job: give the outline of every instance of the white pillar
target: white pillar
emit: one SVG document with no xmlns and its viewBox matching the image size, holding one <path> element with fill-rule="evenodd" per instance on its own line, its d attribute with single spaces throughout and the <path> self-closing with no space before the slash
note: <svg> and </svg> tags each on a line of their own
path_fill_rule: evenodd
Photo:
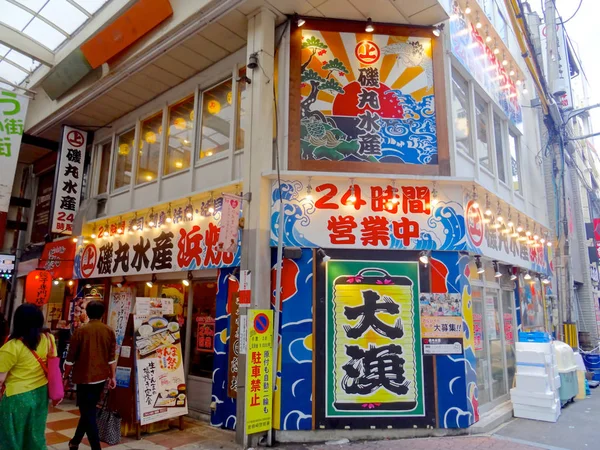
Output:
<svg viewBox="0 0 600 450">
<path fill-rule="evenodd" d="M 241 268 L 250 270 L 252 275 L 252 309 L 270 309 L 270 270 L 271 266 L 270 235 L 270 181 L 262 177 L 262 172 L 273 169 L 274 83 L 275 20 L 275 14 L 266 8 L 260 8 L 248 17 L 247 58 L 255 54 L 258 60 L 258 68 L 247 68 L 247 75 L 251 80 L 249 87 L 249 143 L 245 149 L 243 157 L 243 181 L 244 193 L 251 193 L 251 202 L 245 202 L 243 209 L 245 221 L 242 244 L 242 257 Z M 244 447 L 248 447 L 248 437 L 245 432 L 245 392 L 246 360 L 245 355 L 240 355 L 238 372 L 236 441 Z M 242 308 L 239 314 L 246 314 L 246 309 Z"/>
</svg>

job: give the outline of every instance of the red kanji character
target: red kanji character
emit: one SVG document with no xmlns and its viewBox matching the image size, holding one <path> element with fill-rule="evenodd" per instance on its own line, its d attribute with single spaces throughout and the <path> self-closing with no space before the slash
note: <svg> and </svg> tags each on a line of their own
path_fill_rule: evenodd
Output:
<svg viewBox="0 0 600 450">
<path fill-rule="evenodd" d="M 251 390 L 250 390 L 252 393 L 261 391 L 261 380 L 259 379 L 255 379 L 251 380 Z"/>
<path fill-rule="evenodd" d="M 421 213 L 430 214 L 431 209 L 430 200 L 430 191 L 428 187 L 424 186 L 419 186 L 415 187 L 409 186 L 402 186 L 402 198 L 403 212 L 406 214 L 410 213 L 423 214 Z"/>
<path fill-rule="evenodd" d="M 66 231 L 72 231 L 72 224 L 66 224 Z"/>
<path fill-rule="evenodd" d="M 261 364 L 261 353 L 259 352 L 252 352 L 252 364 Z"/>
<path fill-rule="evenodd" d="M 419 223 L 415 221 L 412 221 L 405 217 L 403 217 L 398 221 L 392 221 L 393 229 L 393 234 L 396 239 L 402 240 L 404 247 L 409 247 L 411 238 L 419 238 L 420 234 L 420 230 Z"/>
<path fill-rule="evenodd" d="M 189 266 L 194 259 L 197 267 L 200 267 L 202 262 L 202 249 L 201 242 L 203 238 L 200 226 L 196 225 L 195 224 L 189 232 L 182 228 L 179 231 L 180 236 L 177 245 L 179 249 L 177 260 L 179 266 L 184 268 Z"/>
<path fill-rule="evenodd" d="M 205 234 L 205 241 L 206 253 L 204 261 L 204 267 L 214 267 L 220 265 L 221 261 L 222 252 L 216 251 L 216 247 L 218 242 L 219 232 L 219 228 L 215 225 L 213 223 L 209 223 L 208 228 Z"/>
<path fill-rule="evenodd" d="M 371 186 L 371 207 L 372 211 L 377 212 L 387 211 L 393 214 L 398 214 L 398 208 L 399 200 L 393 187 L 388 185 L 385 190 L 380 186 Z"/>
<path fill-rule="evenodd" d="M 358 211 L 362 206 L 366 205 L 366 201 L 362 199 L 362 193 L 361 189 L 359 185 L 354 185 L 349 187 L 345 194 L 341 197 L 341 203 L 344 205 L 350 205 L 354 207 Z M 354 199 L 353 200 L 352 195 L 354 195 Z"/>
<path fill-rule="evenodd" d="M 251 405 L 249 406 L 260 406 L 259 398 L 258 394 L 254 394 L 254 395 L 251 400 Z"/>
<path fill-rule="evenodd" d="M 110 234 L 111 236 L 117 234 L 117 225 L 115 224 L 111 224 L 110 227 Z"/>
<path fill-rule="evenodd" d="M 59 230 L 64 230 L 65 228 L 65 224 L 62 222 L 57 222 L 56 227 Z"/>
<path fill-rule="evenodd" d="M 261 375 L 260 366 L 258 365 L 253 365 L 252 368 L 251 376 L 254 377 L 260 377 Z"/>
<path fill-rule="evenodd" d="M 365 246 L 369 245 L 373 246 L 377 246 L 381 244 L 385 246 L 389 245 L 390 238 L 389 223 L 387 218 L 379 216 L 368 216 L 363 219 L 361 223 L 362 227 L 361 236 L 362 245 Z"/>
<path fill-rule="evenodd" d="M 357 228 L 357 224 L 353 216 L 340 216 L 337 218 L 332 215 L 328 222 L 327 229 L 332 232 L 329 235 L 331 244 L 343 245 L 347 244 L 352 245 L 356 243 L 356 238 L 353 234 L 353 230 Z"/>
</svg>

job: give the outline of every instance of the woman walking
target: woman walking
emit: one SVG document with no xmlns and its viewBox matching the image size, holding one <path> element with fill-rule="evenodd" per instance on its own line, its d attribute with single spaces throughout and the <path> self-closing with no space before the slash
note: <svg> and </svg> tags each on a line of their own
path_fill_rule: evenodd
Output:
<svg viewBox="0 0 600 450">
<path fill-rule="evenodd" d="M 5 390 L 0 402 L 0 450 L 46 450 L 45 431 L 48 410 L 48 380 L 41 363 L 46 365 L 48 356 L 57 356 L 53 335 L 43 332 L 44 317 L 40 309 L 32 304 L 23 304 L 16 309 L 13 322 L 13 330 L 7 343 L 0 348 L 0 388 Z"/>
</svg>

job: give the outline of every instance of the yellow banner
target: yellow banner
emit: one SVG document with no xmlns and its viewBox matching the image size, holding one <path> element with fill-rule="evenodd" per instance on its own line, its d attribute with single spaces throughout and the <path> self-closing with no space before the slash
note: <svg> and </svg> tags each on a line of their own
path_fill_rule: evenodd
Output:
<svg viewBox="0 0 600 450">
<path fill-rule="evenodd" d="M 267 431 L 272 428 L 272 395 L 274 378 L 273 373 L 273 312 L 269 310 L 249 310 L 248 315 L 248 346 L 246 372 L 246 393 L 245 397 L 246 407 L 246 434 L 252 434 Z"/>
<path fill-rule="evenodd" d="M 421 322 L 422 338 L 463 338 L 462 321 L 462 317 L 446 316 L 421 316 Z"/>
</svg>

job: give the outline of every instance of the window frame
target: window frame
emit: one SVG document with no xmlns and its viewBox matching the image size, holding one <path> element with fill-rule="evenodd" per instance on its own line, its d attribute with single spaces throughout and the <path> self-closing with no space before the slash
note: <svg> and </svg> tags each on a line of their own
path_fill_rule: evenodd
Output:
<svg viewBox="0 0 600 450">
<path fill-rule="evenodd" d="M 114 149 L 114 138 L 115 134 L 113 133 L 108 137 L 94 144 L 94 147 L 92 163 L 92 176 L 89 184 L 87 198 L 109 195 L 111 191 L 112 162 Z M 108 174 L 106 191 L 102 193 L 99 192 L 100 177 L 102 169 L 102 147 L 108 143 L 110 146 L 110 152 L 108 164 Z"/>
<path fill-rule="evenodd" d="M 488 99 L 486 93 L 477 88 L 474 91 L 472 108 L 475 119 L 473 139 L 475 143 L 475 158 L 480 169 L 492 176 L 495 176 L 495 166 L 494 161 L 495 155 L 493 152 L 490 129 L 490 122 L 492 122 L 492 104 Z M 484 107 L 482 115 L 487 118 L 486 129 L 486 136 L 487 156 L 490 163 L 489 167 L 483 164 L 482 164 L 479 152 L 479 139 L 478 122 L 477 124 L 479 113 L 478 115 L 477 101 L 479 97 Z"/>
<path fill-rule="evenodd" d="M 133 184 L 134 188 L 138 188 L 158 182 L 162 169 L 164 157 L 166 151 L 165 142 L 166 144 L 165 133 L 166 133 L 165 126 L 165 106 L 159 110 L 145 115 L 137 121 L 137 126 L 140 131 L 136 134 L 135 143 L 136 156 L 135 163 L 135 170 Z M 161 127 L 164 129 L 161 137 L 161 142 L 159 148 L 159 157 L 157 169 L 157 175 L 154 179 L 145 181 L 138 183 L 138 172 L 140 168 L 139 161 L 141 155 L 139 153 L 139 145 L 143 138 L 143 131 L 142 127 L 144 122 L 161 114 Z"/>
<path fill-rule="evenodd" d="M 454 132 L 454 148 L 463 155 L 473 161 L 475 161 L 475 149 L 473 143 L 473 131 L 472 114 L 473 106 L 471 102 L 472 81 L 461 73 L 455 65 L 452 65 L 450 70 L 451 78 L 451 88 L 452 92 L 450 97 L 451 103 L 452 124 Z M 457 118 L 455 115 L 454 106 L 453 106 L 455 95 L 455 84 L 459 84 L 455 80 L 455 76 L 457 76 L 464 81 L 466 89 L 465 96 L 468 109 L 465 111 L 468 129 L 469 129 L 469 133 L 465 141 L 469 143 L 467 151 L 464 150 L 458 146 L 458 140 L 456 136 L 455 122 Z"/>
<path fill-rule="evenodd" d="M 493 110 L 492 113 L 492 117 L 494 133 L 494 150 L 496 166 L 496 176 L 500 184 L 507 185 L 506 149 L 507 145 L 506 133 L 508 128 L 508 121 L 501 116 L 497 111 Z M 496 119 L 500 125 L 500 141 L 502 145 L 501 149 L 502 153 L 499 159 L 497 144 L 496 122 Z M 502 164 L 505 180 L 500 179 L 500 163 Z"/>
<path fill-rule="evenodd" d="M 523 193 L 522 163 L 521 154 L 521 142 L 522 136 L 516 129 L 509 125 L 508 130 L 508 156 L 510 159 L 510 177 L 511 175 L 510 187 L 512 192 L 521 198 L 524 198 Z M 510 143 L 511 137 L 514 137 L 515 149 L 515 159 L 517 167 L 517 172 L 519 190 L 514 188 L 514 183 L 512 180 L 512 155 L 510 151 Z"/>
<path fill-rule="evenodd" d="M 158 178 L 163 179 L 167 179 L 171 177 L 183 174 L 191 170 L 195 165 L 196 161 L 195 154 L 195 150 L 198 119 L 197 115 L 198 101 L 198 88 L 196 87 L 192 92 L 173 101 L 168 103 L 166 107 L 166 125 L 168 128 L 170 121 L 170 108 L 190 98 L 193 98 L 193 105 L 194 119 L 191 121 L 192 125 L 191 140 L 190 144 L 191 148 L 190 153 L 190 162 L 189 166 L 167 174 L 164 173 L 168 157 L 167 153 L 169 147 L 167 134 L 164 147 L 163 166 Z"/>
<path fill-rule="evenodd" d="M 116 167 L 118 155 L 118 151 L 112 151 L 112 157 L 110 170 L 111 172 L 110 187 L 109 194 L 120 194 L 129 191 L 134 183 L 134 177 L 137 170 L 137 158 L 134 159 L 132 154 L 131 169 L 131 173 L 129 182 L 118 188 L 115 187 Z M 113 142 L 113 149 L 116 149 L 119 137 L 133 130 L 134 132 L 134 146 L 136 145 L 140 127 L 138 119 L 133 125 L 124 126 L 120 131 L 114 133 Z"/>
</svg>

